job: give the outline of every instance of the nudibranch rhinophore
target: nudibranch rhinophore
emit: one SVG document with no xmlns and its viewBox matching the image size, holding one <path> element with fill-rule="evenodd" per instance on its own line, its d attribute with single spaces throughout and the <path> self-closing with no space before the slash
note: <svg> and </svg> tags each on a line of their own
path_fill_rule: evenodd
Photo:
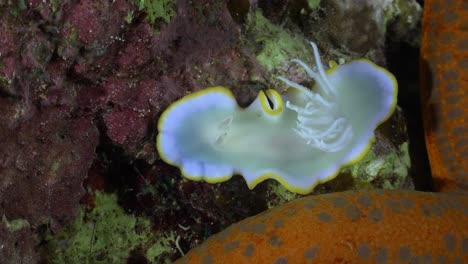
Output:
<svg viewBox="0 0 468 264">
<path fill-rule="evenodd" d="M 393 75 L 386 70 L 367 60 L 363 59 L 339 66 L 332 62 L 331 68 L 325 71 L 321 63 L 316 45 L 311 41 L 317 66 L 313 69 L 298 59 L 292 60 L 304 68 L 308 75 L 316 81 L 312 90 L 282 77 L 278 78 L 294 89 L 281 94 L 272 89 L 260 91 L 255 101 L 246 108 L 240 108 L 229 89 L 222 87 L 212 87 L 188 95 L 173 104 L 161 115 L 158 125 L 157 149 L 162 159 L 167 163 L 180 167 L 182 174 L 189 179 L 216 183 L 228 180 L 234 174 L 243 175 L 250 189 L 269 177 L 275 179 L 291 191 L 303 194 L 309 193 L 319 183 L 327 181 L 336 176 L 341 167 L 358 161 L 365 155 L 374 139 L 374 129 L 391 115 L 396 105 L 397 91 L 397 83 Z"/>
</svg>

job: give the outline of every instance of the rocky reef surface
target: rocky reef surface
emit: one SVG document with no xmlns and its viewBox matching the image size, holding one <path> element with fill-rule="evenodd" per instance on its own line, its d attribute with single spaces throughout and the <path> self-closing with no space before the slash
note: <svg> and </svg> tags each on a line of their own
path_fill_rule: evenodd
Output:
<svg viewBox="0 0 468 264">
<path fill-rule="evenodd" d="M 274 76 L 283 75 L 306 86 L 311 84 L 305 73 L 288 60 L 297 57 L 312 65 L 312 53 L 307 41 L 313 39 L 324 53 L 324 61 L 333 60 L 342 63 L 364 57 L 388 67 L 402 62 L 388 55 L 417 48 L 421 7 L 416 1 L 264 1 L 112 0 L 26 0 L 16 1 L 0 0 L 0 215 L 0 263 L 55 263 L 88 261 L 92 263 L 170 263 L 211 235 L 240 220 L 297 197 L 273 181 L 266 181 L 250 191 L 239 175 L 222 185 L 184 180 L 177 169 L 161 162 L 155 149 L 156 123 L 161 112 L 176 100 L 191 92 L 217 85 L 230 87 L 241 105 L 248 105 L 261 89 L 270 87 L 282 92 L 285 88 Z M 398 108 L 394 115 L 377 130 L 377 142 L 362 163 L 346 169 L 335 179 L 317 187 L 314 194 L 357 188 L 414 188 L 410 148 L 404 109 Z M 410 90 L 418 76 L 404 76 L 399 91 Z"/>
</svg>

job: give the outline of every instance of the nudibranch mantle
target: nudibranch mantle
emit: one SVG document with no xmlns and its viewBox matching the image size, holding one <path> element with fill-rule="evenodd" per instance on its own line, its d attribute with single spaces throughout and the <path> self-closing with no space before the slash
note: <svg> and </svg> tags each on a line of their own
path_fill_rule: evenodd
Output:
<svg viewBox="0 0 468 264">
<path fill-rule="evenodd" d="M 391 115 L 396 105 L 397 82 L 391 73 L 369 61 L 364 59 L 338 66 L 334 64 L 326 73 L 322 68 L 315 44 L 311 43 L 314 49 L 318 70 L 312 70 L 300 60 L 296 60 L 316 82 L 312 91 L 283 77 L 279 78 L 293 88 L 281 95 L 273 89 L 260 91 L 254 102 L 246 108 L 240 108 L 230 90 L 223 87 L 214 87 L 195 92 L 184 97 L 170 106 L 161 116 L 158 123 L 157 149 L 161 157 L 165 162 L 180 168 L 184 177 L 194 180 L 204 180 L 210 183 L 216 183 L 228 180 L 235 174 L 242 175 L 251 189 L 264 180 L 270 178 L 276 179 L 290 191 L 303 194 L 307 194 L 318 184 L 331 179 L 337 175 L 341 167 L 357 162 L 366 154 L 374 140 L 374 129 Z"/>
</svg>

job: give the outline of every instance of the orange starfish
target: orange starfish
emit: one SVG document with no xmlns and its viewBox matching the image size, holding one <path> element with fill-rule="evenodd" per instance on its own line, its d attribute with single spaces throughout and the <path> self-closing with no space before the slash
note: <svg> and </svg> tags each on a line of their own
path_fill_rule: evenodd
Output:
<svg viewBox="0 0 468 264">
<path fill-rule="evenodd" d="M 463 0 L 453 1 L 431 0 L 425 2 L 425 8 L 423 24 L 423 34 L 421 50 L 421 81 L 423 89 L 421 89 L 422 96 L 425 138 L 433 177 L 436 185 L 436 191 L 444 191 L 456 189 L 468 190 L 468 130 L 466 124 L 468 105 L 466 94 L 468 90 L 468 2 Z"/>
</svg>

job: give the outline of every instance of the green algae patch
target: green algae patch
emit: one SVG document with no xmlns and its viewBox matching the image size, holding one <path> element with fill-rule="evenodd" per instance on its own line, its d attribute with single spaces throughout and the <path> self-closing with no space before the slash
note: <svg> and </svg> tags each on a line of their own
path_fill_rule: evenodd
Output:
<svg viewBox="0 0 468 264">
<path fill-rule="evenodd" d="M 275 181 L 268 181 L 269 189 L 268 197 L 269 195 L 270 199 L 268 199 L 267 204 L 268 209 L 270 209 L 285 203 L 299 198 L 303 196 L 287 190 L 284 186 L 279 183 Z"/>
<path fill-rule="evenodd" d="M 138 0 L 137 3 L 139 10 L 146 12 L 148 22 L 153 25 L 159 19 L 168 24 L 175 13 L 175 0 Z"/>
<path fill-rule="evenodd" d="M 411 166 L 411 163 L 409 153 L 409 146 L 408 142 L 405 142 L 396 149 L 382 155 L 377 155 L 372 150 L 365 156 L 363 160 L 356 164 L 342 170 L 342 173 L 350 173 L 358 182 L 367 183 L 372 183 L 373 186 L 385 189 L 399 189 L 404 188 L 410 177 L 408 172 Z"/>
<path fill-rule="evenodd" d="M 249 13 L 247 20 L 248 37 L 255 43 L 254 46 L 259 48 L 256 53 L 256 58 L 258 62 L 270 72 L 282 63 L 287 63 L 294 58 L 299 58 L 305 62 L 310 63 L 313 57 L 310 46 L 304 37 L 278 25 L 271 23 L 268 19 L 263 16 L 259 10 Z"/>
<path fill-rule="evenodd" d="M 80 209 L 74 223 L 67 227 L 49 241 L 48 247 L 51 260 L 52 263 L 125 263 L 131 251 L 136 250 L 143 253 L 150 261 L 154 261 L 160 255 L 166 253 L 174 253 L 175 249 L 170 245 L 173 245 L 175 240 L 175 234 L 170 234 L 166 236 L 154 234 L 151 230 L 151 226 L 150 221 L 144 218 L 129 215 L 117 204 L 117 199 L 116 194 L 96 193 L 96 207 L 91 211 L 87 213 L 84 209 Z"/>
<path fill-rule="evenodd" d="M 315 9 L 319 7 L 320 5 L 320 0 L 307 0 L 308 7 L 311 9 Z"/>
<path fill-rule="evenodd" d="M 28 221 L 24 219 L 17 219 L 10 221 L 9 222 L 4 214 L 0 223 L 0 224 L 4 224 L 8 231 L 12 232 L 16 232 L 22 230 L 26 228 L 30 228 L 30 225 Z"/>
<path fill-rule="evenodd" d="M 383 19 L 385 27 L 388 25 L 391 25 L 394 36 L 393 38 L 400 39 L 409 43 L 415 46 L 415 47 L 420 45 L 421 32 L 420 31 L 421 27 L 420 26 L 423 12 L 422 8 L 418 2 L 414 0 L 409 1 L 407 0 L 396 0 L 388 2 L 390 3 L 385 9 Z"/>
</svg>

